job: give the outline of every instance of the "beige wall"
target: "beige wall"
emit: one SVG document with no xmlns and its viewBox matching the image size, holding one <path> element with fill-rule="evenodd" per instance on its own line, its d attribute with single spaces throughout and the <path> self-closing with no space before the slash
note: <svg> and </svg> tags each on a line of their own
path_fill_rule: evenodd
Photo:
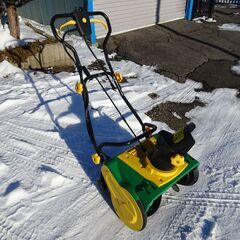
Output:
<svg viewBox="0 0 240 240">
<path fill-rule="evenodd" d="M 186 0 L 93 0 L 94 6 L 94 11 L 102 11 L 106 13 L 109 17 L 112 24 L 113 34 L 114 34 L 148 26 L 155 24 L 157 19 L 158 19 L 162 22 L 168 21 L 184 17 L 185 11 L 185 6 Z M 97 37 L 103 36 L 105 32 L 103 28 L 97 24 L 96 29 Z M 159 18 L 157 17 L 157 13 L 159 14 Z M 156 8 L 160 5 L 159 9 Z"/>
<path fill-rule="evenodd" d="M 185 16 L 185 12 L 186 0 L 163 0 L 161 1 L 160 12 L 160 22 L 163 22 L 172 20 L 182 18 Z"/>
</svg>

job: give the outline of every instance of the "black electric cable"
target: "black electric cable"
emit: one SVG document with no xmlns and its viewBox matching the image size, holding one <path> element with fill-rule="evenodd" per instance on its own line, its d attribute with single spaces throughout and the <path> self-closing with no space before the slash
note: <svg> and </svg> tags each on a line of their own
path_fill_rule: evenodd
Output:
<svg viewBox="0 0 240 240">
<path fill-rule="evenodd" d="M 139 116 L 135 110 L 129 102 L 127 98 L 125 96 L 119 83 L 115 78 L 116 77 L 112 77 L 116 87 L 124 101 L 125 101 L 126 104 L 132 112 L 142 127 L 143 132 L 145 129 L 143 127 L 144 124 Z M 105 71 L 104 67 L 97 57 L 96 54 L 95 54 L 86 40 L 86 39 L 87 38 L 83 37 L 86 44 L 88 48 L 96 60 L 100 65 L 104 73 L 105 72 L 106 74 L 106 69 Z M 110 79 L 108 75 L 106 75 L 109 81 L 110 81 Z"/>
<path fill-rule="evenodd" d="M 72 56 L 68 50 L 68 49 L 65 43 L 65 39 L 66 35 L 70 33 L 71 32 L 76 31 L 76 29 L 69 29 L 71 30 L 67 30 L 63 35 L 62 40 L 63 38 L 63 44 L 62 42 L 64 49 L 69 57 L 73 62 L 75 65 L 76 67 L 76 61 L 73 56 Z"/>
<path fill-rule="evenodd" d="M 105 88 L 100 81 L 98 77 L 95 77 L 97 81 L 98 82 L 102 89 L 109 99 L 118 113 L 125 123 L 135 138 L 137 138 L 137 136 L 129 124 L 126 119 L 121 112 L 114 102 L 110 96 L 107 92 Z M 105 71 L 104 67 L 95 54 L 90 47 L 88 43 L 86 38 L 84 36 L 83 38 L 88 48 L 91 52 L 94 57 L 101 67 L 103 72 L 106 73 L 106 69 Z M 65 38 L 67 34 L 73 31 L 74 30 L 69 30 L 65 32 L 62 38 L 63 39 L 63 43 L 65 42 Z M 72 58 L 71 54 L 68 51 L 67 47 L 64 43 L 64 48 L 71 59 L 73 59 Z M 104 75 L 107 77 L 110 83 L 112 83 L 111 82 L 110 78 L 108 74 Z M 76 64 L 76 60 L 74 60 L 75 66 Z M 140 140 L 138 140 L 139 144 L 141 144 Z M 89 98 L 87 101 L 89 102 Z M 91 132 L 92 132 L 91 128 L 90 131 Z M 94 145 L 96 146 L 95 143 Z"/>
<path fill-rule="evenodd" d="M 129 124 L 126 119 L 121 112 L 114 102 L 110 96 L 107 92 L 103 85 L 102 85 L 100 81 L 96 76 L 96 79 L 103 90 L 113 105 L 115 109 L 116 109 L 120 116 L 123 120 L 127 126 L 134 136 L 136 139 L 137 137 L 137 136 Z M 84 40 L 88 48 L 96 60 L 100 65 L 102 69 L 103 72 L 106 73 L 106 69 L 105 71 L 104 67 L 91 48 L 87 41 L 86 37 L 83 37 Z M 108 74 L 104 75 L 108 78 L 109 82 L 111 82 L 110 78 Z M 116 85 L 116 86 L 119 91 L 118 85 L 117 87 L 117 83 Z M 138 141 L 140 144 L 142 143 L 138 140 Z M 121 87 L 120 88 L 121 90 Z"/>
</svg>

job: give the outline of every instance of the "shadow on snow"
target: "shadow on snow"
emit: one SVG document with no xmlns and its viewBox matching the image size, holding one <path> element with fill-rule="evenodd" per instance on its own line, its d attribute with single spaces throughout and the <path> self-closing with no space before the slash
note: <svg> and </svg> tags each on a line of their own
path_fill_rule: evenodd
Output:
<svg viewBox="0 0 240 240">
<path fill-rule="evenodd" d="M 95 152 L 87 132 L 83 102 L 82 97 L 74 92 L 70 87 L 61 81 L 56 75 L 52 75 L 53 79 L 56 80 L 69 90 L 70 94 L 63 95 L 51 100 L 45 100 L 42 94 L 38 89 L 34 80 L 31 76 L 32 72 L 28 72 L 25 77 L 27 81 L 31 83 L 39 100 L 39 104 L 34 108 L 33 112 L 37 111 L 42 106 L 44 106 L 51 119 L 55 127 L 54 131 L 58 132 L 60 136 L 65 142 L 70 150 L 76 158 L 90 180 L 97 188 L 105 200 L 109 203 L 108 200 L 97 184 L 100 177 L 101 170 L 99 165 L 95 165 L 92 161 L 91 156 Z M 118 123 L 121 119 L 119 118 L 115 121 L 106 115 L 96 110 L 92 109 L 90 111 L 93 127 L 97 143 L 113 141 L 124 141 L 133 137 L 123 128 Z M 63 112 L 56 117 L 55 117 L 49 103 L 65 98 L 69 104 L 67 111 Z M 61 118 L 62 118 L 72 114 L 79 118 L 79 123 L 69 125 L 66 127 L 62 127 L 60 123 Z M 121 148 L 106 148 L 106 153 L 110 156 L 115 156 L 121 152 L 126 148 Z M 71 101 L 67 100 L 71 96 Z M 93 114 L 98 116 L 93 118 Z"/>
</svg>

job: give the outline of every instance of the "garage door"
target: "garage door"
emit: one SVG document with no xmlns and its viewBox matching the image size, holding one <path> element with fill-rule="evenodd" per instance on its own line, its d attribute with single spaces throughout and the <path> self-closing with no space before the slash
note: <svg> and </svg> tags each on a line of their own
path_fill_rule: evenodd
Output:
<svg viewBox="0 0 240 240">
<path fill-rule="evenodd" d="M 183 18 L 185 15 L 186 0 L 163 0 L 161 1 L 160 14 L 160 22 L 164 22 L 173 20 Z"/>
<path fill-rule="evenodd" d="M 93 0 L 94 8 L 95 11 L 102 11 L 106 13 L 109 17 L 111 21 L 113 30 L 113 34 L 115 34 L 131 30 L 148 26 L 153 25 L 157 22 L 163 22 L 185 17 L 185 8 L 186 0 Z M 100 26 L 96 25 L 97 38 L 104 36 L 104 29 Z"/>
</svg>

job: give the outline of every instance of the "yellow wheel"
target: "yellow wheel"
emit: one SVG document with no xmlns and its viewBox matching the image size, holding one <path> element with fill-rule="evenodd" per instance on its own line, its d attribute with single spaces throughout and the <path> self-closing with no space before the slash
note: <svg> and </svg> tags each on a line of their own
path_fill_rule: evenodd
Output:
<svg viewBox="0 0 240 240">
<path fill-rule="evenodd" d="M 136 231 L 140 231 L 143 230 L 146 225 L 147 219 L 147 217 L 145 213 L 142 205 L 140 201 L 135 201 L 135 200 L 132 196 L 127 190 L 120 186 L 108 168 L 104 165 L 102 167 L 102 173 L 111 194 L 111 200 L 116 213 L 122 222 L 126 225 L 131 229 Z"/>
</svg>

